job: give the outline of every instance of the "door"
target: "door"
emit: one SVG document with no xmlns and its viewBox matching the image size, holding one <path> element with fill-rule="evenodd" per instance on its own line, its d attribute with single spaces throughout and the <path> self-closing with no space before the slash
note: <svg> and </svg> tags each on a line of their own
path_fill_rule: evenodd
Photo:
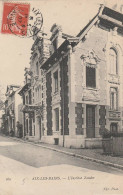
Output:
<svg viewBox="0 0 123 195">
<path fill-rule="evenodd" d="M 39 134 L 39 139 L 41 139 L 41 117 L 38 117 L 38 122 Z"/>
<path fill-rule="evenodd" d="M 87 105 L 86 108 L 86 132 L 87 138 L 94 138 L 95 136 L 95 106 L 91 105 Z"/>
<path fill-rule="evenodd" d="M 32 118 L 29 118 L 29 135 L 32 136 Z"/>
<path fill-rule="evenodd" d="M 28 119 L 26 119 L 26 134 L 28 134 Z"/>
</svg>

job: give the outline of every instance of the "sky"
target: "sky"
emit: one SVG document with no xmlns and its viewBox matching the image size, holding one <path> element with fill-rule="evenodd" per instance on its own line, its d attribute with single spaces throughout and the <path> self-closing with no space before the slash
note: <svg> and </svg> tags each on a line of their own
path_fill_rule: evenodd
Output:
<svg viewBox="0 0 123 195">
<path fill-rule="evenodd" d="M 30 0 L 32 1 L 27 0 L 25 1 L 20 1 L 19 2 L 24 3 L 29 3 L 31 7 L 31 8 L 35 8 L 40 10 L 43 16 L 43 27 L 44 31 L 49 32 L 53 24 L 56 23 L 62 26 L 63 32 L 66 33 L 76 36 L 80 31 L 92 18 L 98 11 L 100 4 L 105 3 L 110 6 L 115 4 L 116 3 L 121 1 L 119 0 L 64 0 Z M 6 34 L 2 34 L 0 31 L 0 83 L 5 90 L 7 85 L 12 84 L 23 85 L 24 77 L 24 69 L 25 67 L 29 67 L 30 58 L 31 54 L 31 47 L 33 43 L 33 39 L 31 38 L 22 38 L 18 36 L 14 35 Z M 4 0 L 0 2 L 0 29 L 1 29 L 3 9 L 3 4 Z M 13 1 L 13 2 L 17 2 L 19 1 Z"/>
</svg>

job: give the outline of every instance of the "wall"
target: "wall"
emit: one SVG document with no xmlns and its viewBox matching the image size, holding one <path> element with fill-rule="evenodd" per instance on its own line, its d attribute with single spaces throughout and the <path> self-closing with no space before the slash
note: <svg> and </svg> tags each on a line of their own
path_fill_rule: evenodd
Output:
<svg viewBox="0 0 123 195">
<path fill-rule="evenodd" d="M 79 132 L 83 130 L 85 137 L 86 135 L 86 104 L 91 104 L 96 106 L 96 137 L 100 137 L 99 128 L 106 128 L 110 130 L 110 126 L 111 122 L 117 122 L 119 126 L 119 131 L 122 127 L 123 123 L 123 116 L 121 112 L 122 111 L 123 103 L 122 99 L 123 95 L 123 83 L 122 79 L 123 71 L 122 67 L 123 65 L 123 40 L 121 36 L 117 35 L 117 33 L 111 30 L 110 32 L 105 29 L 101 29 L 97 25 L 92 27 L 90 31 L 86 35 L 85 40 L 81 41 L 75 48 L 71 49 L 70 66 L 70 104 L 75 106 L 75 109 L 72 110 L 70 117 L 75 116 L 76 118 L 76 112 L 80 111 L 75 110 L 78 109 L 76 104 L 79 104 L 83 106 L 84 110 L 83 117 L 81 110 L 80 112 L 74 124 L 71 125 L 72 131 L 77 128 L 76 125 L 78 126 L 78 129 L 81 129 Z M 85 65 L 85 61 L 91 51 L 94 53 L 94 57 L 97 59 L 96 70 L 96 79 L 97 81 L 95 90 L 86 89 L 86 78 Z M 109 50 L 112 45 L 117 49 L 119 57 L 118 66 L 119 64 L 119 84 L 115 78 L 109 78 Z M 115 116 L 111 121 L 109 118 L 110 96 L 109 92 L 111 86 L 118 87 L 119 94 L 118 104 L 119 102 L 119 114 L 120 118 L 116 120 Z M 81 124 L 83 119 L 83 125 Z M 78 130 L 76 132 L 78 135 Z M 121 122 L 122 119 L 122 124 Z"/>
<path fill-rule="evenodd" d="M 85 73 L 83 67 L 83 61 L 81 58 L 82 55 L 88 56 L 91 51 L 93 50 L 95 54 L 96 55 L 97 55 L 100 60 L 97 64 L 98 68 L 99 68 L 98 72 L 99 72 L 97 84 L 98 89 L 100 89 L 100 103 L 103 105 L 107 104 L 106 103 L 106 96 L 105 98 L 106 91 L 106 87 L 105 89 L 106 83 L 106 59 L 105 54 L 103 50 L 104 49 L 107 42 L 108 37 L 108 32 L 99 28 L 95 26 L 93 26 L 91 30 L 88 33 L 84 42 L 80 41 L 80 42 L 75 48 L 72 54 L 74 59 L 73 59 L 74 61 L 72 69 L 74 69 L 75 70 L 71 72 L 75 74 L 70 77 L 73 78 L 73 81 L 71 81 L 72 86 L 74 85 L 75 92 L 74 96 L 75 102 L 82 102 L 82 95 L 85 85 Z"/>
</svg>

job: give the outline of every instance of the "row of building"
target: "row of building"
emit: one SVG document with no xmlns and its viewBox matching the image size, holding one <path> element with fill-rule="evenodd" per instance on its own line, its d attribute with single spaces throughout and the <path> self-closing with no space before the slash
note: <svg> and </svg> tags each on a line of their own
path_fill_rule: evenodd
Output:
<svg viewBox="0 0 123 195">
<path fill-rule="evenodd" d="M 21 88 L 18 86 L 10 86 L 7 90 L 6 94 L 7 98 L 5 102 L 6 108 L 6 114 L 7 126 L 9 122 L 9 132 L 12 128 L 17 136 L 17 129 L 16 125 L 18 120 L 22 124 L 23 130 L 23 137 L 32 141 L 38 140 L 39 141 L 52 144 L 58 144 L 62 146 L 83 148 L 88 147 L 100 147 L 102 143 L 101 130 L 107 129 L 109 131 L 114 132 L 123 131 L 123 15 L 120 11 L 117 11 L 102 5 L 93 19 L 75 36 L 73 36 L 63 33 L 62 28 L 58 25 L 54 24 L 51 29 L 51 35 L 50 40 L 45 33 L 38 33 L 34 38 L 34 42 L 31 49 L 30 68 L 25 68 L 25 84 Z M 19 97 L 18 110 L 14 99 L 14 104 L 12 103 L 13 99 L 16 95 Z"/>
</svg>

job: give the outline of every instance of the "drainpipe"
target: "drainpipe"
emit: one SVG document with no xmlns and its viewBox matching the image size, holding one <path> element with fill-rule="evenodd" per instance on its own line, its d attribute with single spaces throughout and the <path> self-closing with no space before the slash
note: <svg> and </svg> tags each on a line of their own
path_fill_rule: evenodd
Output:
<svg viewBox="0 0 123 195">
<path fill-rule="evenodd" d="M 64 130 L 64 73 L 63 69 L 64 71 L 64 66 L 63 59 L 64 51 L 61 52 L 62 60 L 62 65 L 61 63 L 62 67 L 61 65 L 62 73 L 62 94 L 63 108 L 63 114 L 62 115 L 63 119 L 62 123 L 63 129 L 63 148 L 64 146 L 65 139 Z"/>
</svg>

